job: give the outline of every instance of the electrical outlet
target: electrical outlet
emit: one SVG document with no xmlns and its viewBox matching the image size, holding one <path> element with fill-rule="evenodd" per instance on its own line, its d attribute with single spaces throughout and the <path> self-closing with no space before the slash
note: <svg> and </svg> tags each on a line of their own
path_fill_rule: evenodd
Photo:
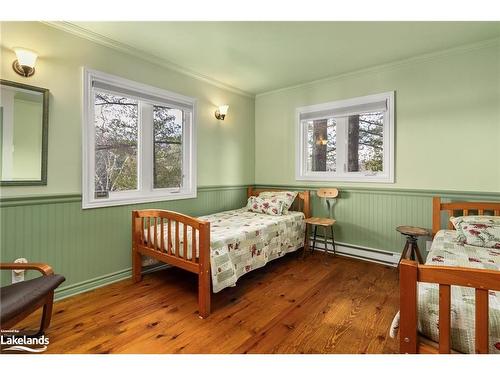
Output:
<svg viewBox="0 0 500 375">
<path fill-rule="evenodd" d="M 24 281 L 25 277 L 25 270 L 21 269 L 17 270 L 12 270 L 12 284 Z M 23 258 L 19 258 L 15 260 L 14 263 L 28 263 L 27 259 Z"/>
</svg>

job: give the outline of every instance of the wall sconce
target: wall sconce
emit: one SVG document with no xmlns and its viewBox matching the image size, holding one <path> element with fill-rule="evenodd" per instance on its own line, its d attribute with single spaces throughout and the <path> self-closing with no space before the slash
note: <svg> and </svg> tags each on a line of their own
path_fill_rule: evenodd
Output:
<svg viewBox="0 0 500 375">
<path fill-rule="evenodd" d="M 33 51 L 27 49 L 21 48 L 14 48 L 17 58 L 13 63 L 12 66 L 15 72 L 24 77 L 29 77 L 34 75 L 35 71 L 35 65 L 38 55 Z"/>
<path fill-rule="evenodd" d="M 216 119 L 220 120 L 224 120 L 225 117 L 228 111 L 229 105 L 220 105 L 216 111 L 215 110 L 215 115 Z"/>
</svg>

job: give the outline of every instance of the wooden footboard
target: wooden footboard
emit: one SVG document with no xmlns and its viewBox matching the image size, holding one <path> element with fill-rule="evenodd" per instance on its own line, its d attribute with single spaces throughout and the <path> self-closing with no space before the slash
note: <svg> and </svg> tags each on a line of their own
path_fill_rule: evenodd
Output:
<svg viewBox="0 0 500 375">
<path fill-rule="evenodd" d="M 137 210 L 132 212 L 132 272 L 134 282 L 139 282 L 141 278 L 142 264 L 142 255 L 149 256 L 160 261 L 186 270 L 190 272 L 197 273 L 199 282 L 198 293 L 199 317 L 204 318 L 210 314 L 211 291 L 210 268 L 210 223 L 205 221 L 175 212 L 163 210 Z"/>
<path fill-rule="evenodd" d="M 475 324 L 475 353 L 488 353 L 488 290 L 500 291 L 500 271 L 485 270 L 461 267 L 421 265 L 409 260 L 403 260 L 400 265 L 400 353 L 450 353 L 450 329 L 451 285 L 475 288 L 476 297 Z M 439 284 L 439 341 L 435 347 L 420 340 L 417 329 L 418 314 L 417 287 L 417 282 L 425 282 Z M 458 202 L 442 203 L 440 197 L 433 197 L 433 236 L 441 229 L 441 216 L 443 211 L 449 217 L 454 215 L 465 216 L 472 214 L 477 215 L 500 215 L 500 202 Z M 447 229 L 453 229 L 452 223 L 447 220 Z"/>
<path fill-rule="evenodd" d="M 451 297 L 451 285 L 475 288 L 476 301 L 475 306 L 475 353 L 480 354 L 488 354 L 488 331 L 489 321 L 488 314 L 489 310 L 488 297 L 489 290 L 500 290 L 500 272 L 496 271 L 457 267 L 422 265 L 410 260 L 402 260 L 400 267 L 400 353 L 450 353 L 451 333 L 450 323 Z M 418 312 L 417 282 L 423 282 L 439 284 L 439 338 L 438 347 L 434 347 L 426 343 L 420 342 L 417 330 Z"/>
</svg>

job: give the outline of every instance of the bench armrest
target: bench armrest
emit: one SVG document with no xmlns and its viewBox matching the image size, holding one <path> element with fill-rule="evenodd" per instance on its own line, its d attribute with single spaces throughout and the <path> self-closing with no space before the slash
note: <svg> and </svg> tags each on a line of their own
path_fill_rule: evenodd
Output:
<svg viewBox="0 0 500 375">
<path fill-rule="evenodd" d="M 40 272 L 44 275 L 51 275 L 54 273 L 52 267 L 47 264 L 41 263 L 0 263 L 0 270 L 36 270 Z"/>
</svg>

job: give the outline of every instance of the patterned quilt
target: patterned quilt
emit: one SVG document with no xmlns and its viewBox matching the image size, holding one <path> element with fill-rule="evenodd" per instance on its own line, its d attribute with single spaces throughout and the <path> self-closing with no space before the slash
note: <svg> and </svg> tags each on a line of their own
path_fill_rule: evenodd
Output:
<svg viewBox="0 0 500 375">
<path fill-rule="evenodd" d="M 304 243 L 305 230 L 304 213 L 291 211 L 287 214 L 280 216 L 275 216 L 251 212 L 245 208 L 199 217 L 211 223 L 211 271 L 213 292 L 218 292 L 229 286 L 234 286 L 241 276 L 253 270 L 261 267 L 271 260 L 281 257 L 302 247 Z M 188 252 L 187 257 L 191 260 L 191 234 L 188 230 Z M 180 226 L 180 252 L 182 256 L 183 242 L 182 234 L 184 229 Z M 168 243 L 167 232 L 165 229 L 165 243 Z M 143 264 L 152 264 L 147 259 Z M 157 230 L 158 236 L 160 236 L 160 230 Z"/>
<path fill-rule="evenodd" d="M 463 245 L 457 241 L 456 230 L 441 230 L 436 234 L 426 261 L 426 265 L 442 265 L 495 270 L 500 270 L 500 250 L 495 249 Z M 472 288 L 452 286 L 451 293 L 451 343 L 452 349 L 464 353 L 474 353 L 475 321 L 475 290 Z M 439 292 L 437 284 L 419 283 L 418 291 L 419 331 L 424 335 L 437 342 L 439 337 L 438 323 L 439 305 Z M 500 354 L 500 291 L 490 291 L 489 300 L 489 353 Z"/>
</svg>

